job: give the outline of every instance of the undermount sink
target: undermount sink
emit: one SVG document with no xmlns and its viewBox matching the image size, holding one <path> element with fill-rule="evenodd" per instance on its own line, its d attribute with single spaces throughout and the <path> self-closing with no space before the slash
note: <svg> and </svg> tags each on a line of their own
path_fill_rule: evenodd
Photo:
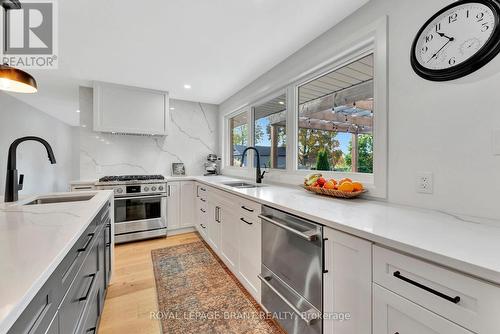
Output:
<svg viewBox="0 0 500 334">
<path fill-rule="evenodd" d="M 261 187 L 261 185 L 254 184 L 245 182 L 228 182 L 222 184 L 228 186 L 235 188 L 254 188 Z"/>
<path fill-rule="evenodd" d="M 22 205 L 31 205 L 50 204 L 59 203 L 76 202 L 87 201 L 91 199 L 96 195 L 94 194 L 88 194 L 84 195 L 80 195 L 64 196 L 44 197 L 40 197 L 34 200 L 24 204 Z"/>
</svg>

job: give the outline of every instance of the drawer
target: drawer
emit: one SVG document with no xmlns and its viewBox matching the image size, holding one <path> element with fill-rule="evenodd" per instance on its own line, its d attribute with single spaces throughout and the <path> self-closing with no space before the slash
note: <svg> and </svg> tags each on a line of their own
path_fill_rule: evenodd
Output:
<svg viewBox="0 0 500 334">
<path fill-rule="evenodd" d="M 196 186 L 196 196 L 198 197 L 202 197 L 206 198 L 206 197 L 208 193 L 208 187 L 205 185 L 197 183 Z"/>
<path fill-rule="evenodd" d="M 197 212 L 201 212 L 201 214 L 206 215 L 208 211 L 208 201 L 205 199 L 201 197 L 200 197 L 198 198 L 197 199 L 196 206 Z"/>
<path fill-rule="evenodd" d="M 97 322 L 102 309 L 99 302 L 100 298 L 102 298 L 102 290 L 96 287 L 92 291 L 88 302 L 86 306 L 82 317 L 77 330 L 76 329 L 76 334 L 93 334 L 97 333 Z"/>
<path fill-rule="evenodd" d="M 373 334 L 391 334 L 395 333 L 406 334 L 471 334 L 473 333 L 444 318 L 439 316 L 416 304 L 411 302 L 388 290 L 373 283 L 373 303 L 374 307 L 373 314 Z"/>
<path fill-rule="evenodd" d="M 92 296 L 92 293 L 98 285 L 99 278 L 98 265 L 98 247 L 92 247 L 80 270 L 74 280 L 62 303 L 59 311 L 60 323 L 60 333 L 74 333 L 76 329 L 84 309 Z"/>
<path fill-rule="evenodd" d="M 240 214 L 243 214 L 249 217 L 254 217 L 255 219 L 259 219 L 258 216 L 261 212 L 261 206 L 259 203 L 248 200 L 243 198 L 239 198 L 238 203 L 239 208 L 240 206 Z"/>
<path fill-rule="evenodd" d="M 82 264 L 84 259 L 86 258 L 91 249 L 93 244 L 96 239 L 95 224 L 91 224 L 82 235 L 69 252 L 67 256 L 63 260 L 60 266 L 61 269 L 59 277 L 62 291 L 67 291 L 67 290 L 71 284 Z"/>
<path fill-rule="evenodd" d="M 497 333 L 500 326 L 500 287 L 487 283 L 439 266 L 374 245 L 373 252 L 373 272 L 374 282 L 406 298 L 415 303 L 440 315 L 468 329 L 478 333 Z"/>
</svg>

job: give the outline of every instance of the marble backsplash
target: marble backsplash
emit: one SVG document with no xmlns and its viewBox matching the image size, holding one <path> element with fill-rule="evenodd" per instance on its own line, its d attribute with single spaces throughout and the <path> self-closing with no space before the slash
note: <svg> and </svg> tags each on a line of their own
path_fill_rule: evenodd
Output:
<svg viewBox="0 0 500 334">
<path fill-rule="evenodd" d="M 80 179 L 85 180 L 96 179 L 105 175 L 140 174 L 162 174 L 166 176 L 171 175 L 171 164 L 175 162 L 183 162 L 185 166 L 187 175 L 200 175 L 204 173 L 203 165 L 209 152 L 218 154 L 218 106 L 209 104 L 170 99 L 170 119 L 168 131 L 168 135 L 163 137 L 156 137 L 110 134 L 96 132 L 92 131 L 93 117 L 93 89 L 86 87 L 80 87 L 79 95 L 80 107 Z"/>
</svg>

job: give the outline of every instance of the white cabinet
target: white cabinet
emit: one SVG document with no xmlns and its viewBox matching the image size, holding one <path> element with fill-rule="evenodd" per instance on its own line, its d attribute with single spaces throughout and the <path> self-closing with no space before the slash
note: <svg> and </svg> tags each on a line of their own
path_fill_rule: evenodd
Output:
<svg viewBox="0 0 500 334">
<path fill-rule="evenodd" d="M 349 313 L 350 320 L 341 321 L 337 320 L 324 320 L 324 334 L 371 334 L 372 308 L 372 270 L 372 243 L 329 228 L 324 228 L 325 248 L 325 268 L 327 272 L 324 276 L 324 310 L 325 314 Z"/>
<path fill-rule="evenodd" d="M 181 193 L 180 182 L 168 182 L 167 185 L 167 230 L 174 230 L 180 228 L 181 212 Z"/>
<path fill-rule="evenodd" d="M 183 229 L 193 227 L 195 224 L 195 198 L 194 196 L 195 190 L 193 181 L 172 181 L 167 183 L 167 229 L 171 231 L 172 230 Z"/>
<path fill-rule="evenodd" d="M 208 242 L 212 248 L 216 253 L 219 253 L 220 239 L 220 208 L 216 202 L 209 196 L 208 199 L 208 211 L 207 215 L 208 231 Z"/>
<path fill-rule="evenodd" d="M 226 264 L 233 273 L 237 273 L 239 254 L 239 226 L 238 222 L 239 218 L 234 209 L 223 206 L 220 211 L 220 255 L 225 264 Z"/>
<path fill-rule="evenodd" d="M 473 333 L 435 314 L 384 288 L 374 284 L 373 287 L 374 304 L 373 322 L 373 334 L 393 334 L 397 333 L 402 334 L 471 334 Z"/>
<path fill-rule="evenodd" d="M 107 132 L 113 132 L 131 134 L 160 135 L 166 135 L 167 131 L 169 106 L 169 98 L 167 92 L 141 88 L 101 82 L 94 82 L 94 110 L 93 114 L 94 124 L 94 131 Z"/>
<path fill-rule="evenodd" d="M 260 281 L 257 276 L 261 270 L 261 224 L 260 220 L 249 216 L 241 216 L 239 222 L 239 262 L 239 274 L 243 280 L 242 283 L 259 302 L 260 300 Z"/>
<path fill-rule="evenodd" d="M 180 213 L 181 211 L 180 224 L 181 227 L 190 227 L 195 225 L 195 213 L 194 209 L 195 205 L 195 183 L 192 181 L 181 181 L 181 200 L 180 207 L 181 205 Z"/>
</svg>

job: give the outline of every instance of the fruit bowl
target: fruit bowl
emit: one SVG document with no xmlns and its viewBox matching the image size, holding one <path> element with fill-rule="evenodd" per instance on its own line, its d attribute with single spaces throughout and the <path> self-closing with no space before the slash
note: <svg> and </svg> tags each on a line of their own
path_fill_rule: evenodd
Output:
<svg viewBox="0 0 500 334">
<path fill-rule="evenodd" d="M 324 195 L 339 198 L 347 198 L 345 199 L 355 198 L 366 192 L 366 190 L 363 190 L 351 192 L 346 192 L 339 190 L 330 189 L 326 189 L 318 187 L 315 187 L 302 185 L 306 190 L 322 195 Z"/>
</svg>

